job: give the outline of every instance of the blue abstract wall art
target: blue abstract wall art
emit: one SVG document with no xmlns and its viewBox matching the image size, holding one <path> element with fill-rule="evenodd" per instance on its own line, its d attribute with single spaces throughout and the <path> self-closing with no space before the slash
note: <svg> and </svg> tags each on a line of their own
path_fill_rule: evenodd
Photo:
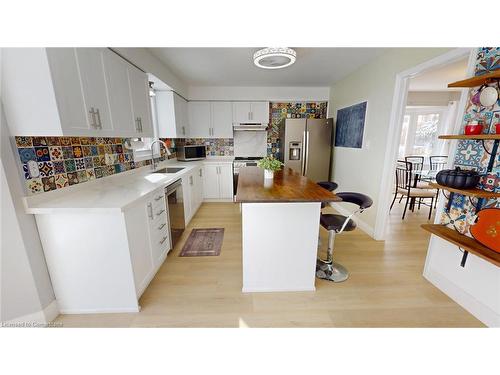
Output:
<svg viewBox="0 0 500 375">
<path fill-rule="evenodd" d="M 366 115 L 367 101 L 337 110 L 337 116 L 335 136 L 335 147 L 361 148 L 362 146 L 365 120 Z"/>
</svg>

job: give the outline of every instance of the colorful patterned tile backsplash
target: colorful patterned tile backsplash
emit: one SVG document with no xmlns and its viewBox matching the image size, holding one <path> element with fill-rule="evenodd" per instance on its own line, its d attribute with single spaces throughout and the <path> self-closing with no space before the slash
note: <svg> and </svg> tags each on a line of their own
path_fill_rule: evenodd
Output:
<svg viewBox="0 0 500 375">
<path fill-rule="evenodd" d="M 20 136 L 15 138 L 15 143 L 17 147 L 23 175 L 26 181 L 26 187 L 30 195 L 58 189 L 115 174 L 142 166 L 150 164 L 149 159 L 136 166 L 133 162 L 133 152 L 123 147 L 123 138 L 81 137 L 34 137 Z M 31 160 L 31 171 L 28 164 Z M 106 155 L 108 155 L 108 163 L 106 163 Z"/>
</svg>

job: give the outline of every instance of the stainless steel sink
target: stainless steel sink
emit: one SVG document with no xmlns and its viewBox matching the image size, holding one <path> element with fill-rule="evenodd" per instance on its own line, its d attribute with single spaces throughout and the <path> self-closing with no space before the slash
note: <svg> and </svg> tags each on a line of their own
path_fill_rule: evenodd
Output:
<svg viewBox="0 0 500 375">
<path fill-rule="evenodd" d="M 163 168 L 155 171 L 152 173 L 161 173 L 165 174 L 165 173 L 169 174 L 173 174 L 181 171 L 186 168 L 184 167 L 166 167 L 168 168 Z"/>
</svg>

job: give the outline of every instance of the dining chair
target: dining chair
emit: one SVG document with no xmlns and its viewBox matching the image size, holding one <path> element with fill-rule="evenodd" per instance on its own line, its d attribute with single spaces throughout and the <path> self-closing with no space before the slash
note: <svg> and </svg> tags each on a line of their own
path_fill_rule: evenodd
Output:
<svg viewBox="0 0 500 375">
<path fill-rule="evenodd" d="M 445 155 L 443 156 L 434 155 L 429 157 L 430 165 L 430 169 L 435 171 L 439 171 L 445 168 L 447 164 L 448 160 L 448 156 Z"/>
<path fill-rule="evenodd" d="M 434 155 L 429 157 L 429 163 L 431 172 L 432 171 L 438 171 L 442 170 L 447 166 L 448 160 L 448 156 L 444 155 Z M 436 197 L 434 207 L 435 209 L 436 207 L 439 196 L 439 189 L 437 189 Z"/>
<path fill-rule="evenodd" d="M 434 200 L 436 193 L 432 190 L 413 187 L 413 163 L 403 160 L 398 160 L 397 162 L 395 174 L 395 189 L 394 196 L 390 208 L 391 211 L 399 193 L 401 195 L 400 202 L 405 196 L 406 198 L 402 219 L 404 220 L 407 208 L 410 203 L 412 203 L 412 210 L 414 210 L 414 205 L 415 199 L 419 199 L 419 208 L 423 199 L 431 199 L 429 214 L 428 219 L 431 217 Z M 426 205 L 428 204 L 422 203 Z"/>
</svg>

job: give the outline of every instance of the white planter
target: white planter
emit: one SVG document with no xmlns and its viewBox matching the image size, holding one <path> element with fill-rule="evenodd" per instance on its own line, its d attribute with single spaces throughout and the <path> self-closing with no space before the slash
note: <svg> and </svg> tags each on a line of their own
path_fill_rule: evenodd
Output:
<svg viewBox="0 0 500 375">
<path fill-rule="evenodd" d="M 264 178 L 267 179 L 273 179 L 274 175 L 274 172 L 270 170 L 265 169 L 264 172 Z"/>
</svg>

